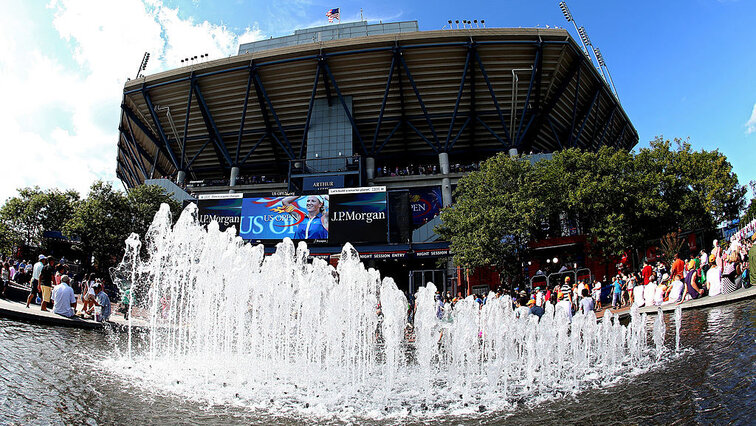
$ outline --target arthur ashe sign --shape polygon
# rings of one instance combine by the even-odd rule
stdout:
[[[329,191],[330,205],[329,220],[330,224],[329,235],[329,242],[341,244],[348,242],[388,242],[388,205],[385,185],[378,187],[372,187],[333,189]]]

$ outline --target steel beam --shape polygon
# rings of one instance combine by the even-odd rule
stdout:
[[[143,176],[147,177],[147,172],[141,159],[138,157],[127,136],[124,132],[120,131],[119,132],[130,155],[137,165]]]
[[[520,138],[522,133],[523,125],[527,111],[530,102],[530,98],[533,88],[537,72],[537,67],[539,64],[539,59],[541,56],[541,49],[536,50],[536,54],[531,72],[531,76],[527,93],[516,135],[515,144],[518,148],[520,144]]]
[[[188,131],[188,125],[190,116],[192,95],[192,85],[190,84],[189,90],[187,98],[187,104],[185,118],[182,140],[181,147],[181,157],[180,162],[181,166],[178,170],[184,170],[184,161],[186,157],[186,143]]]
[[[577,76],[576,87],[575,89],[573,106],[572,117],[569,135],[567,145],[572,146],[573,135],[576,122],[577,114],[577,110],[579,97],[579,93],[581,78],[581,71],[582,67],[578,67]]]
[[[290,160],[295,159],[292,146],[278,117],[265,89],[257,72],[255,70],[254,76],[257,86],[267,105],[277,125],[278,129],[286,143],[285,146],[272,132],[271,134],[286,153]]]
[[[358,128],[355,123],[354,119],[347,106],[338,84],[333,75],[327,62],[324,59],[321,64],[321,65],[325,70],[333,85],[333,87],[348,119],[350,121],[354,134],[356,135],[362,149],[362,153],[365,155],[369,154],[367,150]]]
[[[395,66],[396,64],[396,56],[392,56],[391,63],[383,98],[374,135],[373,141],[372,141],[370,154],[374,155],[376,153],[375,149],[384,113],[387,100],[389,93]]]
[[[253,69],[254,65],[250,63],[250,68],[248,74],[248,80],[247,82],[241,119],[240,124],[235,155],[234,165],[238,167],[239,161],[239,157],[243,135],[248,104],[249,98],[249,94],[253,80]]]
[[[249,152],[248,152],[239,164],[240,165],[241,165],[245,164],[248,159],[251,155],[258,147],[267,136],[267,134],[263,134],[262,136]]]
[[[468,46],[465,62],[456,99],[455,105],[453,111],[449,128],[444,145],[444,151],[447,151],[449,148],[449,144],[454,126],[458,111],[460,102],[463,94],[467,76],[468,69],[470,64],[470,60],[472,55],[472,46]]]
[[[550,119],[550,113],[562,97],[572,79],[578,71],[585,57],[581,54],[578,58],[574,60],[570,67],[566,72],[565,76],[546,105],[541,109],[536,112],[535,126],[529,126],[529,128],[540,129],[545,119]],[[526,151],[534,137],[529,139],[526,131],[523,136],[521,146],[521,151]],[[557,138],[561,149],[563,146],[562,142]]]
[[[403,57],[401,52],[399,52],[399,56],[400,63],[404,69],[407,77],[409,81],[419,103],[424,116],[426,121],[433,136],[434,142],[436,146],[440,148],[439,141],[431,120],[428,114],[427,109],[422,99],[422,97],[416,85],[409,69]],[[439,151],[438,148],[434,148],[435,153]],[[417,129],[414,130],[417,132]]]
[[[378,149],[374,153],[374,155],[380,153],[389,140],[391,139],[397,130],[401,127],[404,122],[403,120],[399,120],[390,133],[385,139]]]
[[[437,147],[422,134],[410,121],[406,121],[406,124],[432,148],[435,153],[439,153],[439,151]]]
[[[312,91],[311,92],[311,96],[309,101],[307,114],[303,134],[302,143],[300,149],[299,157],[300,159],[304,158],[305,154],[305,150],[307,145],[308,139],[308,133],[315,99],[321,71],[321,67],[319,61],[316,68],[316,69]]]
[[[506,123],[491,83],[482,61],[479,54],[477,50],[474,52],[476,61],[478,65],[492,99],[498,115],[506,137],[507,143],[501,142],[505,145],[511,145],[512,141],[509,135],[509,129]],[[492,129],[482,122],[490,133]],[[501,141],[501,138],[497,135],[495,135],[497,139]]]
[[[591,113],[601,91],[601,86],[599,85],[595,91],[590,104],[583,118],[578,132],[575,138],[572,142],[572,146],[579,147],[579,143],[582,132],[587,122],[590,117]]]
[[[193,81],[193,89],[198,102],[199,107],[209,133],[211,133],[211,140],[213,141],[213,145],[216,149],[216,154],[220,157],[218,158],[222,164],[224,159],[228,166],[233,166],[233,162],[224,142],[223,138],[219,131],[205,100],[199,85],[196,81]]]
[[[563,145],[559,136],[558,133],[555,128],[552,120],[550,116],[546,114],[546,117],[547,121],[555,139],[558,144],[560,149],[562,149]]]
[[[147,90],[142,89],[142,94],[147,104],[150,114],[157,129],[162,143],[165,150],[168,155],[170,160],[176,169],[180,168],[172,149],[169,144],[168,140],[163,129],[154,107],[150,96]]]
[[[191,166],[199,155],[203,152],[207,145],[211,142],[212,138],[212,136],[208,136],[208,137],[206,141],[201,147],[198,151],[187,164],[187,168],[191,167]]]
[[[458,132],[447,148],[446,152],[450,151],[453,147],[461,135],[468,125],[472,122],[472,118],[473,116],[472,115],[467,117],[467,118]]]
[[[502,145],[506,146],[510,146],[503,140],[501,138],[493,129],[489,126],[478,116],[476,119],[481,125],[499,141]]]

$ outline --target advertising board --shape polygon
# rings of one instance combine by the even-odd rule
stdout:
[[[412,213],[412,222],[413,228],[418,227],[429,221],[439,214],[442,208],[442,195],[440,186],[423,188],[412,188],[409,192],[410,206]]]
[[[340,189],[334,189],[329,191],[331,207],[329,217],[330,228],[329,239],[330,243],[342,244],[348,242],[356,243],[361,242],[388,242],[388,208],[386,186],[371,187]]]
[[[319,195],[275,197],[263,197],[246,195],[241,202],[241,216],[239,228],[239,235],[246,240],[281,240],[287,237],[298,240],[305,240],[326,241],[329,237],[329,195]]]
[[[220,231],[223,231],[230,226],[235,226],[238,231],[241,215],[241,211],[243,194],[205,194],[199,196],[197,201],[198,213],[198,219],[201,224],[207,225],[214,220],[218,222]]]

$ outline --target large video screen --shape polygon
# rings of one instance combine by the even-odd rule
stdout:
[[[197,202],[198,212],[198,219],[201,224],[206,225],[213,221],[218,222],[220,231],[223,231],[229,227],[234,226],[238,229],[240,223],[243,194],[206,194],[200,195]]]
[[[388,208],[386,187],[365,187],[363,188],[333,189],[329,191],[331,206],[329,217],[331,228],[329,236],[329,243],[342,244],[348,242],[388,242]]]
[[[261,197],[245,195],[241,204],[241,218],[239,228],[239,235],[243,238],[249,240],[281,240],[287,237],[298,240],[329,240],[329,195],[321,195],[272,197]]]

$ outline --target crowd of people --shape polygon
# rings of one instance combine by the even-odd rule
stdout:
[[[752,241],[735,235],[725,249],[715,240],[710,251],[703,250],[685,260],[677,253],[672,263],[645,261],[640,271],[619,273],[610,279],[597,280],[578,280],[574,283],[570,276],[565,276],[561,282],[552,287],[545,285],[533,288],[516,288],[509,290],[502,288],[491,294],[474,294],[473,299],[482,307],[489,297],[498,298],[505,294],[511,296],[515,315],[519,318],[530,315],[543,316],[547,302],[555,306],[555,311],[562,311],[570,320],[575,313],[597,312],[605,308],[619,309],[634,305],[638,307],[677,304],[690,300],[730,293],[750,285],[750,275],[756,268],[756,244]],[[436,314],[439,319],[450,318],[457,303],[464,297],[461,291],[454,298],[449,291],[444,294],[436,293]],[[412,321],[414,306],[410,303],[408,320]]]
[[[403,166],[395,165],[383,165],[376,168],[375,176],[378,177],[415,176],[426,175],[435,175],[441,173],[440,167],[438,163],[432,164],[411,164]],[[474,162],[468,164],[454,163],[449,165],[449,169],[450,173],[461,173],[479,170],[480,162]]]
[[[21,287],[28,287],[28,295],[26,299],[26,307],[30,308],[33,303],[39,304],[41,311],[49,311],[70,318],[76,316],[93,319],[97,321],[107,321],[111,313],[111,305],[109,296],[105,290],[103,281],[92,274],[78,276],[71,274],[70,267],[63,257],[59,262],[53,257],[40,254],[35,264],[27,260],[13,261],[3,256],[0,271],[0,296],[6,299],[8,290],[12,282]]]

